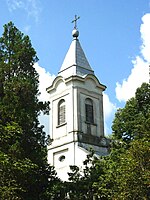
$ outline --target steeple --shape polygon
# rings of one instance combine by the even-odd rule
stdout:
[[[68,51],[66,55],[62,65],[58,74],[65,78],[72,76],[78,75],[79,76],[83,77],[86,75],[90,74],[94,74],[94,72],[91,67],[81,46],[78,38],[79,36],[79,32],[77,29],[76,21],[80,18],[75,16],[75,20],[71,21],[74,22],[75,22],[75,24],[74,28],[72,32],[73,39]]]
[[[46,89],[49,94],[50,108],[50,135],[52,142],[48,147],[48,161],[51,165],[55,166],[58,176],[63,180],[68,180],[68,173],[70,170],[69,166],[74,165],[78,166],[82,171],[83,162],[86,158],[87,154],[89,154],[90,149],[93,149],[96,155],[108,155],[108,141],[105,137],[104,132],[103,105],[103,92],[106,88],[106,86],[100,83],[98,79],[95,75],[86,57],[78,39],[79,35],[79,31],[77,29],[77,20],[79,17],[75,16],[74,24],[74,28],[72,32],[73,39],[70,46],[63,63],[58,74],[51,85]]]

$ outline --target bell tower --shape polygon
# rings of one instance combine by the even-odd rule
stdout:
[[[50,102],[50,134],[52,142],[48,147],[48,162],[55,167],[59,177],[63,180],[67,180],[68,178],[67,172],[71,171],[70,170],[69,166],[72,165],[82,166],[83,162],[86,158],[86,156],[89,152],[90,149],[93,149],[97,155],[108,155],[108,142],[104,135],[103,103],[103,92],[106,88],[106,86],[100,83],[89,63],[81,46],[78,38],[79,36],[79,32],[77,29],[76,23],[79,18],[75,17],[75,26],[72,32],[73,38],[71,44],[58,74],[54,80],[51,86],[46,89],[49,94]]]

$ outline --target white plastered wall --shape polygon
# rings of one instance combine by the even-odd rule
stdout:
[[[89,97],[93,100],[94,104],[94,111],[95,125],[92,126],[92,135],[99,136],[103,136],[104,132],[103,131],[103,113],[102,100],[103,102],[102,91],[103,91],[92,78],[84,79],[80,80],[81,78],[77,79],[66,82],[62,79],[56,80],[55,87],[50,92],[50,101],[51,105],[50,116],[50,123],[51,137],[54,141],[52,143],[48,148],[48,161],[50,164],[55,166],[57,172],[59,177],[63,180],[68,180],[69,165],[76,165],[81,167],[83,166],[83,162],[86,158],[86,156],[89,152],[90,147],[94,149],[96,152],[100,152],[105,156],[107,150],[102,147],[98,147],[87,144],[82,143],[79,145],[77,136],[78,132],[86,133],[87,127],[85,123],[85,99]],[[61,126],[58,126],[58,102],[62,99],[64,99],[66,103],[66,123]],[[62,156],[66,158],[61,160]]]

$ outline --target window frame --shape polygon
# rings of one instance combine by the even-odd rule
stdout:
[[[66,123],[66,106],[65,101],[66,100],[62,99],[60,101],[59,99],[58,106],[58,126],[60,126]]]
[[[90,124],[94,124],[94,111],[93,100],[90,98],[86,98],[85,101],[85,119],[86,123]]]

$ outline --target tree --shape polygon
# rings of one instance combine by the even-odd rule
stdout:
[[[143,83],[140,88],[138,88],[136,92],[135,97],[131,99],[126,103],[125,108],[121,109],[117,112],[112,126],[113,130],[114,148],[115,152],[120,151],[123,152],[118,154],[119,158],[119,165],[117,169],[120,173],[116,175],[116,180],[114,198],[117,199],[148,199],[150,192],[150,183],[149,179],[150,175],[150,164],[149,166],[150,158],[150,103],[149,105],[150,99],[150,85],[146,83]]]
[[[133,139],[139,139],[143,137],[145,137],[145,132],[149,132],[150,128],[150,122],[149,124],[150,114],[150,103],[149,105],[150,99],[150,85],[146,83],[143,83],[141,87],[137,89],[135,97],[128,100],[125,106],[125,108],[119,109],[115,115],[115,119],[114,119],[112,127],[113,131],[113,138],[116,139],[120,139],[126,143],[130,143]]]
[[[51,187],[53,183],[50,181],[59,181],[53,168],[47,164],[47,158],[46,137],[42,127],[39,123],[38,117],[41,112],[48,113],[49,107],[49,102],[39,102],[38,97],[39,93],[38,86],[38,75],[34,67],[34,63],[38,61],[35,51],[31,44],[29,37],[20,32],[14,25],[12,22],[4,25],[4,32],[0,40],[0,134],[0,189],[0,199],[25,199],[29,200],[40,199],[46,199],[47,189]]]

